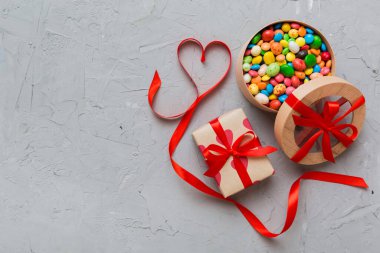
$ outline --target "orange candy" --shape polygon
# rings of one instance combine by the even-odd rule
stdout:
[[[326,67],[331,68],[332,62],[333,61],[329,60],[326,62]]]
[[[319,54],[316,58],[317,62],[318,65],[321,61],[322,59],[322,58]]]
[[[264,42],[264,44],[263,42],[261,46],[262,50],[267,51],[271,48],[270,44],[268,42]]]
[[[318,56],[320,54],[320,50],[318,48],[318,50],[313,48],[309,50],[311,51],[310,52],[315,55]]]
[[[301,26],[298,31],[299,36],[300,36],[304,37],[306,34],[307,33],[305,28],[302,26]]]
[[[325,66],[325,62],[323,61],[321,61],[318,65],[322,68]]]
[[[295,76],[296,76],[300,79],[305,79],[306,75],[304,72],[300,71],[295,71]]]
[[[257,77],[251,79],[251,83],[258,84],[261,82],[261,76],[257,76]]]
[[[285,60],[285,56],[282,54],[280,54],[276,56],[276,60],[279,62],[281,62]]]
[[[274,31],[274,34],[281,33],[282,35],[285,33],[281,30],[283,29],[278,29]]]
[[[274,55],[280,55],[282,52],[283,48],[281,44],[277,42],[273,42],[271,46],[271,51],[272,51]]]
[[[263,82],[259,82],[261,83],[258,83],[258,86],[260,90],[262,90],[266,89],[267,83]]]

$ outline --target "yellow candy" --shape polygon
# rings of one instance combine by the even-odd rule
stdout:
[[[304,84],[308,82],[310,81],[308,79],[304,79]]]
[[[254,84],[250,84],[248,87],[249,92],[253,95],[255,95],[259,93],[259,89],[258,85]]]
[[[254,57],[252,60],[252,64],[260,64],[262,60],[262,56],[259,55],[259,56]]]
[[[294,53],[290,52],[286,55],[286,60],[289,62],[291,62],[296,58]]]
[[[284,40],[281,40],[280,43],[284,49],[285,48],[288,47],[288,41]]]
[[[304,46],[306,43],[304,38],[302,37],[298,37],[295,41],[300,47]]]
[[[308,68],[305,70],[305,74],[308,75],[312,74],[313,72],[313,68]]]
[[[272,94],[268,97],[270,101],[271,100],[276,100],[277,98],[278,97],[274,94]]]
[[[275,58],[274,54],[270,51],[265,53],[263,59],[264,57],[264,60],[265,64],[270,65],[270,64],[275,62]]]
[[[265,75],[263,76],[262,76],[261,80],[265,82],[266,80],[267,82],[270,78],[270,76],[269,75]]]
[[[284,32],[289,32],[291,28],[290,24],[288,23],[284,23],[281,28]]]
[[[298,30],[294,29],[291,29],[288,34],[290,34],[288,35],[292,38],[297,38],[298,36]]]
[[[286,86],[283,84],[279,84],[275,86],[273,91],[273,95],[274,94],[278,96],[284,94],[286,91]]]

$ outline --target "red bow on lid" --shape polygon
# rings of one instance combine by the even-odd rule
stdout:
[[[294,114],[293,118],[295,125],[306,127],[310,127],[319,129],[319,131],[312,135],[291,159],[296,162],[301,161],[308,153],[320,136],[322,135],[322,150],[324,158],[329,161],[335,162],[331,147],[330,133],[331,134],[346,147],[352,144],[358,134],[357,128],[351,124],[340,124],[339,122],[352,112],[357,109],[365,103],[365,100],[363,96],[359,97],[344,114],[335,119],[334,119],[338,113],[341,106],[338,102],[328,101],[324,104],[323,112],[320,114],[316,112],[302,102],[292,94],[286,99],[286,103],[294,110],[300,114],[300,116]],[[352,135],[347,135],[341,131],[349,127],[352,131]]]

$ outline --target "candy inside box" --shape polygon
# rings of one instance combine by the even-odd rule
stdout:
[[[274,126],[275,135],[280,147],[291,160],[297,152],[320,128],[306,127],[299,127],[294,122],[294,115],[301,116],[286,101],[288,97],[295,97],[318,114],[322,115],[326,101],[332,101],[339,104],[339,111],[331,120],[332,122],[345,112],[357,101],[364,95],[352,84],[343,79],[335,76],[335,56],[329,43],[322,33],[315,28],[303,22],[292,20],[282,20],[270,24],[256,32],[243,46],[237,60],[236,69],[236,75],[237,83],[244,96],[250,103],[263,110],[277,114]],[[365,116],[365,103],[345,116],[338,124],[352,124],[356,129],[355,140],[361,130]],[[327,161],[323,154],[321,137],[303,158],[295,162],[307,165],[318,164]],[[333,158],[339,155],[348,148],[330,134],[330,142]],[[351,135],[353,130],[349,127],[339,130],[344,134]]]
[[[327,76],[335,75],[335,59],[333,51],[327,39],[315,28],[309,25],[299,21],[289,20],[282,20],[270,24],[256,32],[253,35],[243,46],[237,60],[236,67],[236,77],[238,86],[248,101],[257,107],[266,111],[277,113],[279,109],[288,96],[299,87],[305,85],[311,80]]]

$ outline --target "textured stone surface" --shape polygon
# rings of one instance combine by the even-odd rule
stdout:
[[[50,1],[2,0],[0,4],[0,130],[0,252],[24,253],[77,252],[280,252],[363,252],[378,252],[380,231],[379,117],[380,97],[380,66],[379,1],[167,1],[108,1],[104,0]],[[188,80],[180,70],[175,56],[176,46],[181,39],[193,36],[205,43],[218,38],[230,45],[235,59],[243,42],[264,24],[280,18],[294,18],[313,24],[327,36],[337,55],[337,75],[355,83],[367,95],[368,113],[363,131],[356,144],[333,164],[314,166],[320,170],[358,175],[367,179],[371,189],[366,191],[343,186],[313,182],[304,182],[296,221],[288,233],[275,240],[268,240],[258,235],[232,206],[210,199],[190,188],[174,174],[168,161],[167,142],[177,122],[166,122],[153,117],[147,103],[147,89],[155,68],[160,71],[164,86],[159,94],[157,108],[163,113],[175,113],[188,106],[194,93]],[[293,165],[280,151],[270,156],[278,172],[270,179],[236,197],[251,207],[270,229],[279,231],[284,221],[287,193],[291,183],[303,172],[311,168]],[[222,113],[242,106],[264,143],[276,145],[272,130],[274,117],[250,106],[236,87],[234,75],[230,74],[223,86],[200,107],[189,132]],[[225,55],[210,55],[205,69],[199,65],[199,51],[188,47],[186,64],[204,89],[214,78],[225,62]],[[188,132],[184,138],[176,156],[180,163],[200,177],[206,168],[202,158]],[[204,180],[215,187],[214,180]]]

